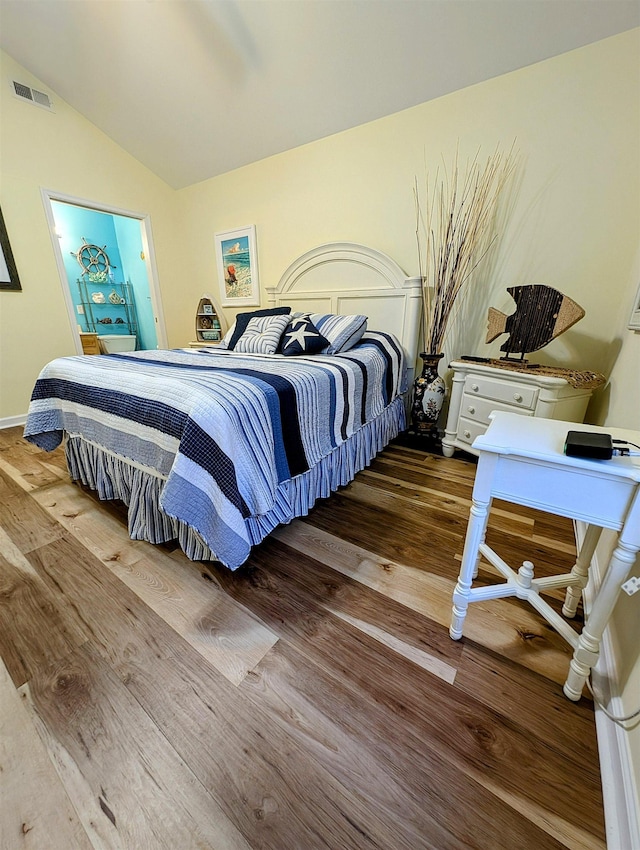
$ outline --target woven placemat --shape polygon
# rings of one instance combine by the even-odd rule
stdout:
[[[511,371],[564,378],[573,388],[588,389],[596,389],[606,383],[606,378],[602,373],[586,370],[577,370],[541,365],[530,366],[515,362],[509,362],[497,359],[493,359],[485,365]]]

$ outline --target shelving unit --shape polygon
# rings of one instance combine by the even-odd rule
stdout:
[[[138,337],[138,327],[137,314],[132,287],[129,282],[116,283],[110,275],[103,280],[92,280],[90,275],[84,275],[77,280],[81,304],[84,312],[85,331],[89,333],[106,334],[118,333],[129,334]]]
[[[223,328],[220,316],[211,298],[204,296],[199,301],[196,312],[195,321],[195,330],[196,338],[195,342],[190,343],[191,347],[199,347],[214,346],[220,343],[223,336]]]

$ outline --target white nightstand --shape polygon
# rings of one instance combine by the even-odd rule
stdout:
[[[595,460],[565,455],[564,448],[569,422],[523,417],[498,411],[485,434],[476,441],[479,458],[459,577],[456,585],[450,632],[452,638],[460,640],[469,603],[513,596],[528,601],[575,649],[563,691],[569,699],[578,701],[591,669],[598,660],[601,639],[622,585],[626,580],[640,549],[640,459],[633,457],[616,457],[609,460]],[[534,564],[525,560],[516,572],[484,540],[493,498],[585,522],[589,525],[577,559],[570,573],[540,578],[534,577]],[[578,634],[540,594],[555,588],[568,588],[562,612],[565,617],[573,617],[588,579],[588,571],[602,527],[619,531],[618,542],[594,598],[582,632]],[[506,579],[503,583],[472,585],[481,555]],[[615,439],[640,444],[640,433],[624,429],[577,425],[576,430],[610,434]]]
[[[604,376],[590,372],[579,372],[557,368],[542,367],[538,369],[516,364],[504,366],[461,360],[449,364],[454,371],[449,411],[445,433],[442,441],[443,453],[446,457],[452,457],[455,447],[477,455],[471,445],[477,436],[484,434],[489,424],[489,414],[495,410],[519,413],[528,416],[582,423],[593,389],[604,383]]]

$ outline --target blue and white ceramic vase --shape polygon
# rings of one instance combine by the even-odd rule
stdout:
[[[414,381],[412,409],[411,414],[413,430],[419,434],[437,436],[437,422],[444,402],[446,387],[445,382],[438,372],[439,362],[444,354],[429,354],[424,352],[419,355],[423,360],[423,366],[421,374]]]

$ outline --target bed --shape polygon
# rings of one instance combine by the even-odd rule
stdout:
[[[334,243],[311,250],[291,264],[275,287],[268,290],[269,318],[253,318],[236,339],[234,348],[181,349],[59,358],[46,365],[35,384],[24,434],[26,439],[49,451],[64,442],[70,476],[97,491],[100,499],[119,499],[128,506],[129,536],[154,543],[176,540],[191,560],[216,560],[234,570],[246,561],[253,547],[276,527],[308,512],[315,502],[348,482],[406,425],[406,398],[416,354],[420,304],[420,281],[406,276],[393,260],[377,251],[350,243]],[[298,356],[263,352],[266,336],[286,331],[288,340],[304,340],[290,316],[315,317],[317,334],[332,342],[319,353],[298,352]],[[343,317],[367,316],[366,331],[359,330],[344,349],[332,350],[336,326],[342,334],[355,323]]]

